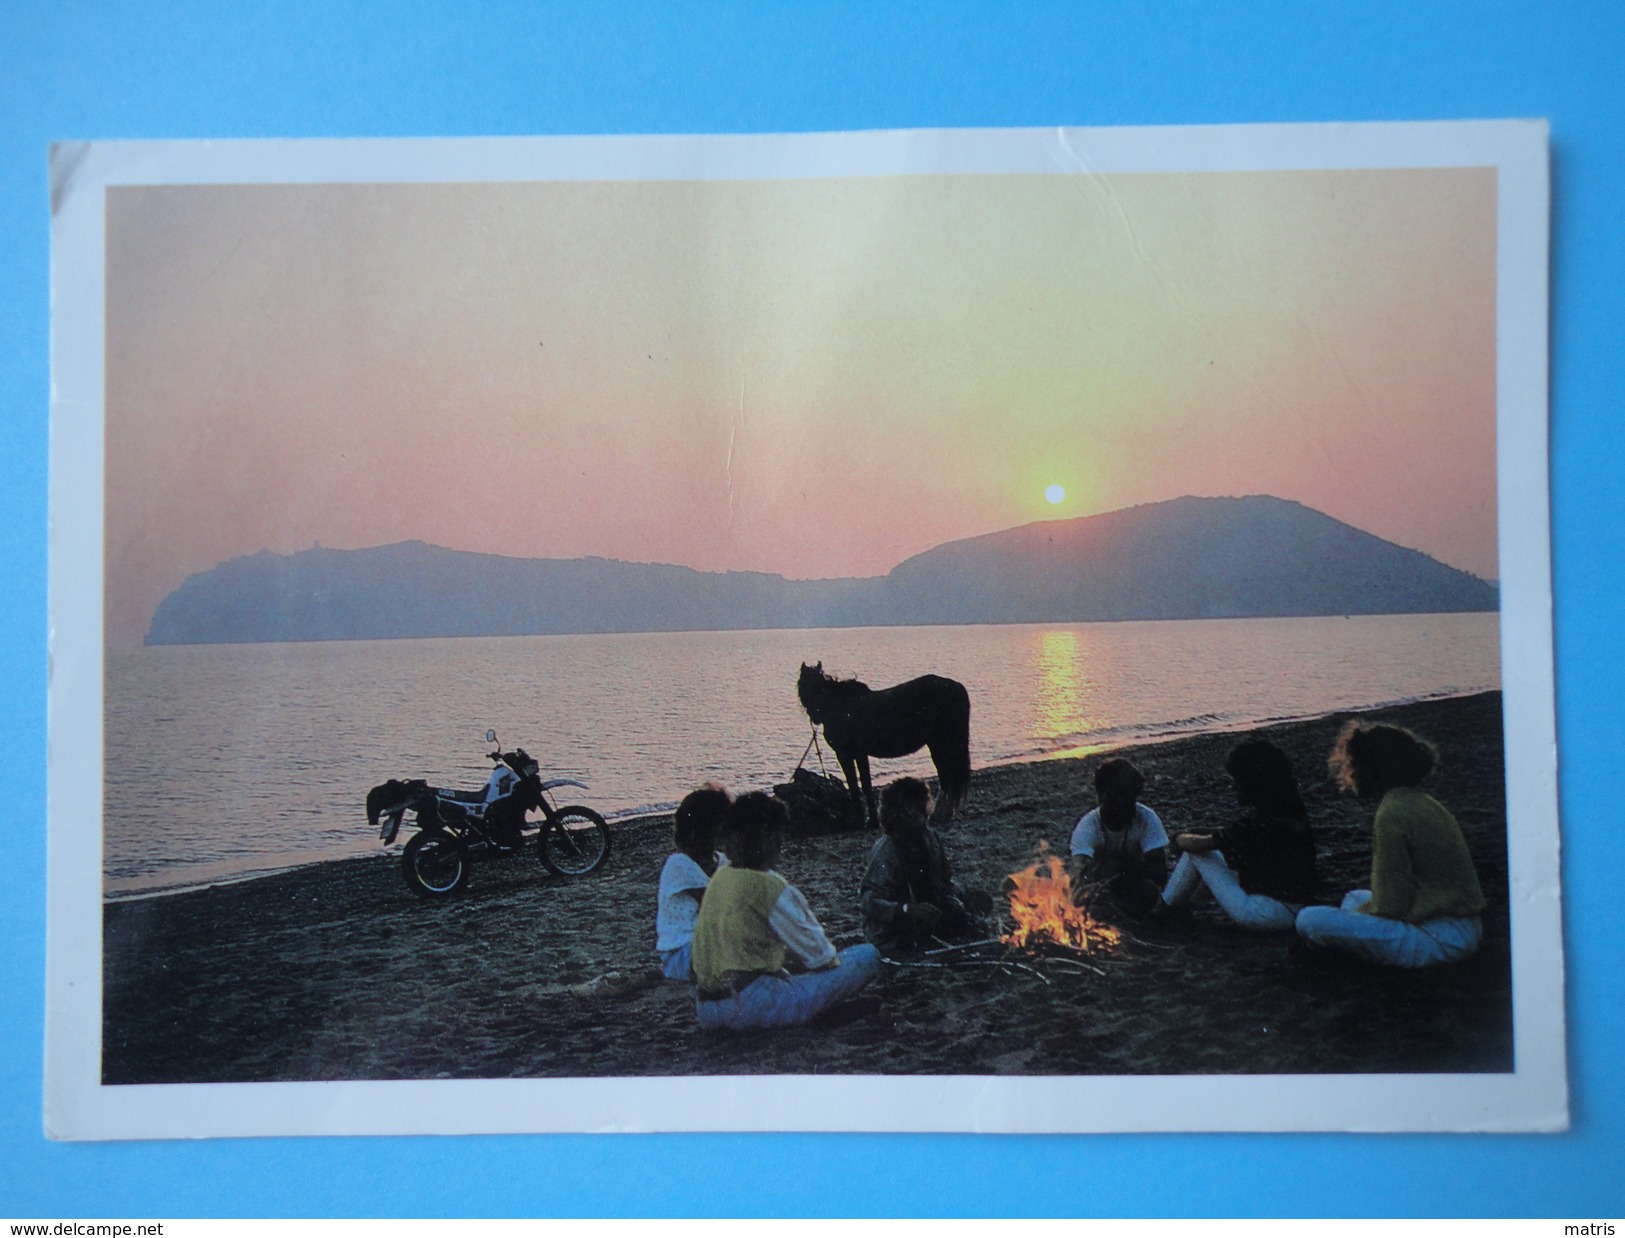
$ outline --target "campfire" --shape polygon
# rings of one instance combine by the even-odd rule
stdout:
[[[885,959],[887,963],[900,968],[994,968],[1007,975],[1026,974],[1049,986],[1053,981],[1044,973],[1051,968],[1108,975],[1101,966],[1126,938],[1122,931],[1093,917],[1086,906],[1075,906],[1072,882],[1060,858],[1052,855],[1041,845],[1041,858],[1031,866],[1008,877],[1010,913],[1015,923],[1012,931],[1002,936],[927,950],[920,961]]]
[[[1004,944],[1021,950],[1056,945],[1087,953],[1107,951],[1121,943],[1120,930],[1091,917],[1086,908],[1075,905],[1071,880],[1059,856],[1047,855],[1024,870],[1010,875],[1009,905],[1015,928],[999,940]]]

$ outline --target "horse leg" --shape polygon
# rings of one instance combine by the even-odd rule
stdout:
[[[968,792],[970,776],[968,741],[955,738],[929,744],[928,748],[938,774],[941,795],[932,818],[935,823],[949,822]]]
[[[846,782],[850,796],[855,803],[861,804],[860,784],[856,765],[853,755],[847,752],[837,749],[836,754]]]
[[[868,755],[864,753],[859,753],[856,758],[868,811],[867,822],[872,825],[878,824],[878,806],[872,784]]]

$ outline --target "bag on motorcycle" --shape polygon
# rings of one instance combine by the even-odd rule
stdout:
[[[376,826],[380,817],[405,805],[428,788],[426,782],[420,779],[406,781],[391,779],[375,787],[366,796],[366,812],[369,825]]]

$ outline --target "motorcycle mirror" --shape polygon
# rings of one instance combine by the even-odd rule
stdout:
[[[487,743],[495,743],[497,738],[494,729],[488,729],[486,736]]]

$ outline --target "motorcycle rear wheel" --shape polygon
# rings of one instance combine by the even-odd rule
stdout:
[[[597,812],[582,806],[569,806],[557,810],[551,822],[542,822],[538,839],[538,851],[545,866],[554,874],[564,876],[583,876],[602,868],[609,855],[610,837],[607,824]]]
[[[403,870],[406,883],[420,898],[446,898],[458,894],[466,887],[470,874],[470,865],[464,847],[442,834],[420,832],[406,844],[402,854]]]

